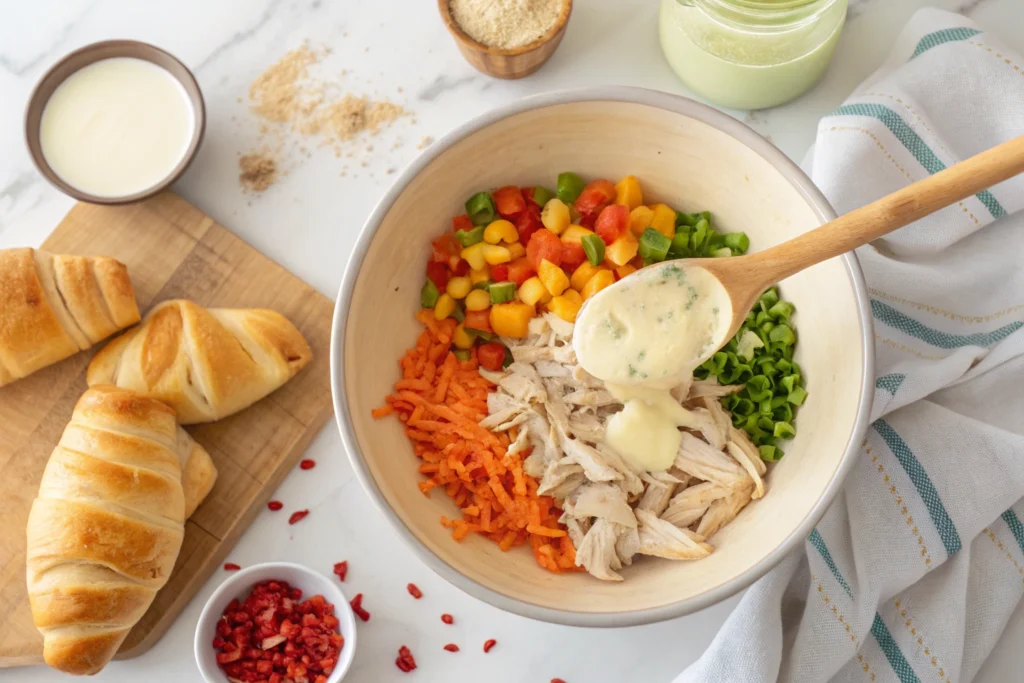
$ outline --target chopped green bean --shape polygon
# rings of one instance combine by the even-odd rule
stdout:
[[[750,243],[749,238],[746,233],[740,232],[735,233],[726,233],[724,236],[724,244],[737,254],[744,254],[749,248]]]
[[[500,282],[491,284],[488,288],[492,304],[500,304],[510,301],[515,298],[516,288],[514,282]]]
[[[710,252],[710,256],[715,257],[713,258],[731,257],[733,254],[732,250],[728,247],[724,247],[715,249]]]

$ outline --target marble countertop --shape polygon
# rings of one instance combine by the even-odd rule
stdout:
[[[22,140],[22,109],[35,82],[47,67],[71,49],[101,39],[133,37],[168,49],[194,69],[205,94],[208,113],[207,139],[194,165],[175,188],[186,198],[333,299],[358,230],[397,172],[415,157],[424,138],[435,138],[493,106],[531,93],[590,85],[629,84],[688,95],[663,61],[656,39],[656,0],[578,0],[562,46],[544,69],[524,81],[498,82],[474,72],[462,59],[438,18],[435,3],[422,0],[181,0],[161,3],[126,0],[38,0],[4,5],[0,35],[0,247],[40,244],[72,202],[45,183],[32,166]],[[291,559],[328,573],[333,563],[346,558],[352,565],[345,590],[364,592],[373,620],[362,628],[354,667],[346,680],[358,683],[405,680],[392,663],[399,644],[411,646],[419,663],[419,681],[475,681],[483,671],[493,683],[545,682],[556,676],[571,682],[668,681],[703,651],[736,601],[736,597],[695,615],[667,623],[628,629],[586,630],[538,623],[501,612],[458,592],[422,565],[373,509],[349,466],[333,423],[312,443],[308,455],[319,463],[315,476],[296,470],[274,496],[312,510],[303,523],[289,527],[281,514],[262,512],[228,558],[244,566],[264,561]],[[340,159],[325,148],[294,156],[287,175],[262,195],[244,194],[238,182],[237,156],[259,148],[259,126],[243,102],[252,80],[276,59],[305,40],[331,47],[326,66],[345,73],[339,84],[349,92],[390,99],[413,112],[379,136],[352,142]],[[792,104],[772,110],[734,113],[799,162],[812,142],[817,121],[878,66],[902,25],[918,7],[934,6],[965,13],[1024,53],[1024,4],[1017,0],[851,0],[847,26],[827,75],[815,90]],[[213,575],[153,651],[135,660],[112,663],[96,681],[166,683],[201,680],[192,655],[192,638],[200,610],[225,573]],[[1020,610],[977,680],[989,683],[1014,679],[1024,665],[1024,653],[1009,646],[1024,639],[1024,610]],[[65,680],[59,673],[40,667],[0,671],[0,682],[32,683]],[[404,589],[409,581],[419,584],[426,597],[413,605]],[[454,613],[457,622],[439,635],[441,612]],[[488,637],[500,644],[485,659],[479,646]],[[451,640],[464,647],[457,656],[442,651],[440,645]]]

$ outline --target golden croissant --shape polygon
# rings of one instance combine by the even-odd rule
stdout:
[[[48,462],[27,523],[27,585],[34,622],[44,637],[44,659],[50,666],[72,674],[95,674],[110,661],[127,635],[150,606],[157,591],[167,583],[182,544],[185,505],[178,451],[178,429],[173,410],[159,402],[115,387],[93,387],[79,399],[71,419]]]
[[[307,342],[291,322],[277,312],[263,309],[207,309],[185,299],[162,302],[148,314],[140,325],[111,342],[96,355],[88,368],[87,379],[89,385],[112,384],[161,400],[174,408],[182,425],[214,421],[240,411],[282,386],[311,360],[312,355]]]
[[[139,321],[139,313],[126,267],[112,258],[57,255],[28,248],[0,250],[0,387],[88,348],[106,337]]]

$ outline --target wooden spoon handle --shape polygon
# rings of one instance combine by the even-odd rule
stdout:
[[[810,266],[854,249],[925,216],[994,185],[1024,171],[1024,135],[1010,140],[844,215],[794,239],[753,255],[747,267],[757,268],[758,291]]]

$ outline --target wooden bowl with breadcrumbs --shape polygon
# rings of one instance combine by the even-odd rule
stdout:
[[[443,20],[465,59],[477,70],[492,77],[506,79],[517,79],[530,75],[542,67],[555,51],[562,40],[572,9],[572,0],[548,0],[556,5],[557,14],[553,24],[541,35],[525,44],[511,47],[499,47],[516,42],[522,23],[514,21],[500,22],[496,28],[493,22],[479,21],[471,22],[472,29],[463,26],[457,19],[458,12],[453,8],[453,4],[460,3],[471,5],[475,0],[438,0],[438,6]],[[476,31],[477,39],[470,35],[469,30]],[[482,5],[492,4],[483,1]]]

